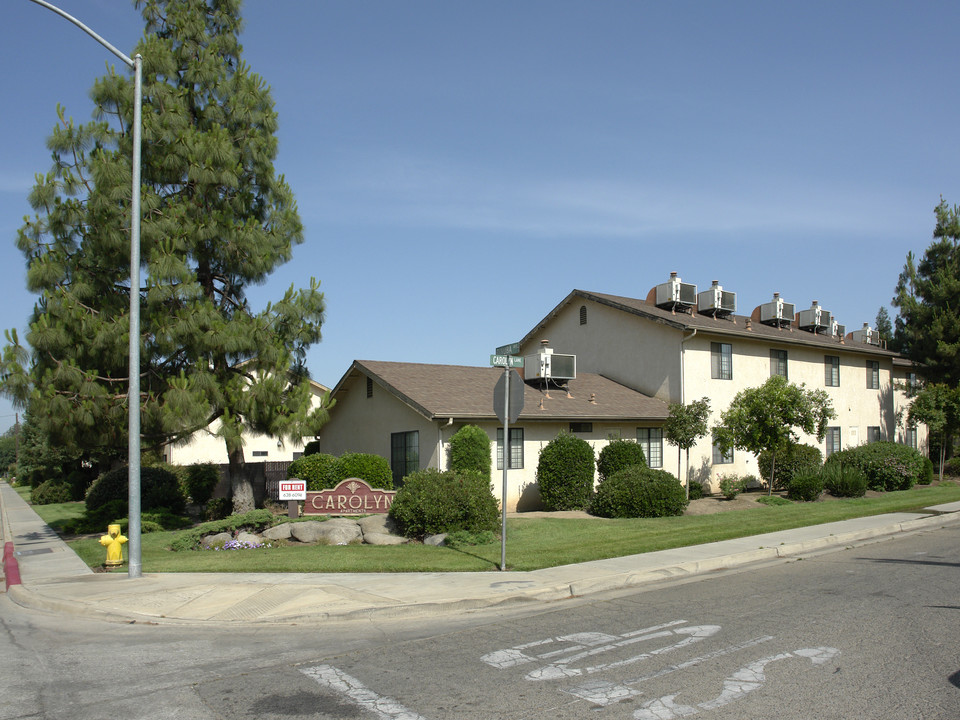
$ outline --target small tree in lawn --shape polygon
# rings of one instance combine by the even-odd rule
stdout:
[[[720,423],[713,428],[715,444],[723,451],[735,448],[757,454],[765,450],[771,454],[771,472],[768,484],[768,494],[772,494],[777,454],[799,439],[796,429],[816,436],[818,441],[822,441],[826,434],[827,422],[836,415],[824,390],[807,390],[804,385],[796,386],[780,376],[773,376],[761,386],[740,391],[721,416]]]
[[[680,451],[685,449],[687,469],[685,486],[687,496],[689,500],[689,451],[699,439],[707,434],[708,430],[707,422],[710,412],[709,399],[705,397],[687,404],[670,404],[669,409],[669,416],[664,426],[664,433],[668,443],[678,447],[678,473],[680,464]]]
[[[960,429],[960,388],[954,387],[941,383],[932,383],[925,386],[916,394],[909,407],[908,418],[911,425],[922,422],[927,425],[931,436],[939,437],[939,479],[943,480],[943,470],[948,439]]]

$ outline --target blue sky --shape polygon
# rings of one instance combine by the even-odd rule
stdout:
[[[494,347],[519,339],[574,288],[642,298],[672,272],[704,289],[715,279],[738,295],[738,312],[746,314],[777,292],[802,310],[816,299],[851,330],[873,321],[880,306],[888,305],[907,252],[921,253],[929,244],[938,201],[960,202],[956,28],[960,23],[960,4],[953,2],[674,2],[563,0],[511,2],[246,0],[243,57],[270,84],[280,119],[278,167],[295,189],[307,240],[267,284],[250,292],[258,306],[317,276],[328,299],[324,338],[309,354],[313,378],[332,387],[355,359],[485,365]],[[0,59],[5,112],[0,115],[0,266],[4,290],[0,328],[24,328],[35,299],[24,288],[24,261],[13,244],[34,175],[51,167],[46,143],[59,101],[78,122],[90,119],[89,88],[113,57],[71,24],[27,0],[5,0],[0,11]],[[127,53],[143,31],[139,12],[122,0],[61,0],[57,4]],[[0,400],[0,431],[13,423],[13,407]]]

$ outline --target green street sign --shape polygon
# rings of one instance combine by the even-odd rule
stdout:
[[[490,365],[495,367],[514,368],[524,368],[524,358],[502,354],[495,354],[490,356]]]
[[[495,353],[498,355],[517,355],[520,351],[520,343],[512,343],[496,348]]]

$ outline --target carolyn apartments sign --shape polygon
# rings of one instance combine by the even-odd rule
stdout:
[[[372,488],[366,481],[356,478],[349,478],[340,482],[335,488],[321,491],[307,491],[303,515],[355,515],[384,514],[388,512],[397,492]]]

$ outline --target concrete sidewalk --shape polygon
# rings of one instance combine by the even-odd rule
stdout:
[[[125,574],[93,573],[6,483],[0,483],[0,513],[5,543],[12,543],[13,555],[19,566],[20,584],[7,582],[7,594],[15,603],[29,608],[121,622],[247,624],[303,624],[362,618],[436,614],[488,608],[505,603],[546,602],[784,558],[851,545],[896,534],[935,529],[960,522],[960,502],[928,508],[927,512],[886,514],[696,546],[524,572],[450,573],[291,574],[157,573],[130,580]]]

